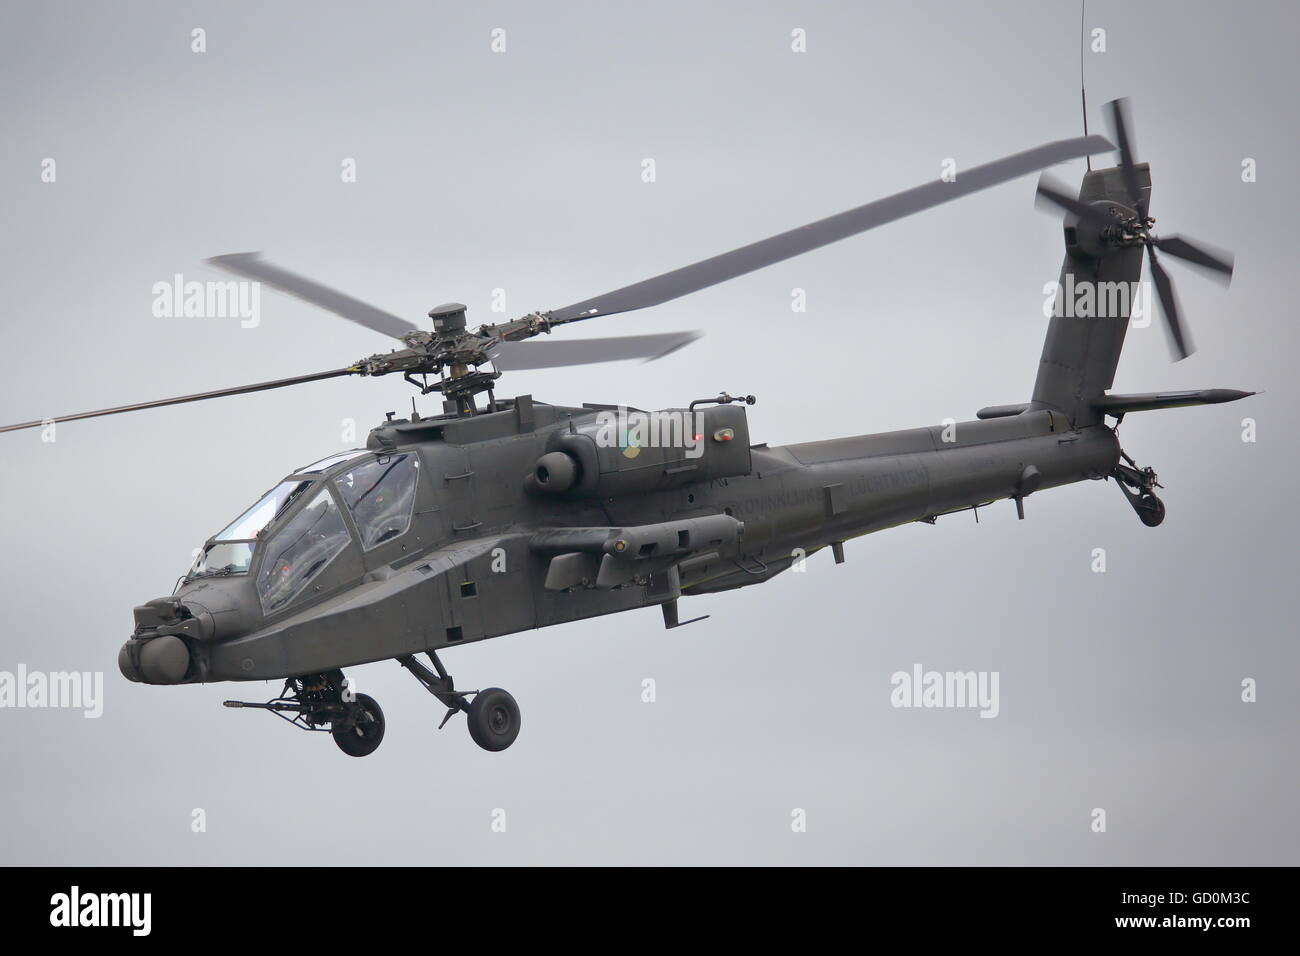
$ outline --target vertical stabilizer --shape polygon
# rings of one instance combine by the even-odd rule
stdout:
[[[1101,414],[1092,403],[1111,387],[1136,296],[1141,295],[1142,246],[1100,248],[1083,234],[1087,226],[1068,216],[1064,228],[1067,251],[1058,287],[1055,313],[1049,323],[1030,406],[1061,411],[1076,427],[1101,421]],[[1140,198],[1129,196],[1120,167],[1085,172],[1079,198],[1084,203],[1116,204],[1132,211]],[[1147,163],[1135,166],[1143,200],[1150,198],[1150,177]]]

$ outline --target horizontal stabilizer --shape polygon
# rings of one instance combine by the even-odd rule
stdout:
[[[1254,392],[1231,389],[1207,389],[1186,391],[1104,395],[1092,402],[1094,408],[1108,415],[1119,416],[1129,412],[1200,405],[1216,404],[1234,401],[1251,396]]]

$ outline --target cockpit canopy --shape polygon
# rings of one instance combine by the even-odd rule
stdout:
[[[293,475],[300,475],[322,473],[336,465],[367,453],[364,449],[351,449],[327,457],[295,471]]]
[[[284,607],[302,592],[305,586],[350,545],[367,552],[405,533],[410,528],[418,485],[419,457],[412,452],[378,455],[362,450],[353,450],[328,457],[297,471],[276,486],[208,542],[187,575],[186,581],[204,577],[252,574],[264,611],[269,614]]]

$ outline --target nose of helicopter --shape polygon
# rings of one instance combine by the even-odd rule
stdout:
[[[182,639],[174,635],[165,635],[141,641],[132,640],[125,643],[119,651],[119,669],[128,680],[153,684],[176,684],[183,680],[190,666],[190,656],[188,648]]]
[[[171,595],[149,601],[134,609],[135,627],[132,637],[119,649],[118,662],[120,671],[129,681],[153,684],[177,684],[198,680],[205,671],[205,644],[217,637],[219,630],[227,636],[241,634],[243,615],[243,593],[235,582],[222,579],[214,582],[202,581],[196,585],[187,585]],[[223,623],[219,629],[215,620],[215,612],[222,613]]]

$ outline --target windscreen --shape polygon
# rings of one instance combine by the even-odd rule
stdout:
[[[310,483],[306,480],[287,480],[279,484],[216,536],[214,540],[229,541],[254,539],[273,519],[283,512]]]
[[[222,531],[202,550],[188,574],[187,578],[247,573],[251,565],[257,537],[275,518],[284,512],[311,483],[307,480],[287,480],[279,484]]]

